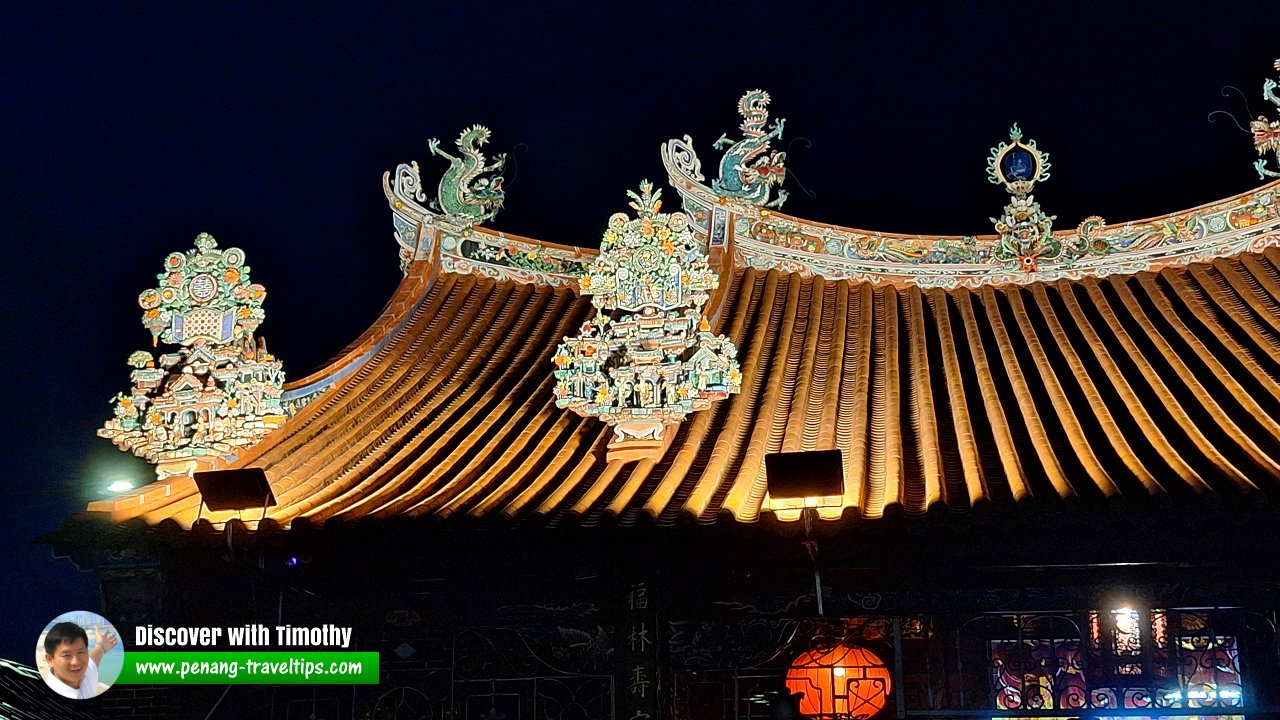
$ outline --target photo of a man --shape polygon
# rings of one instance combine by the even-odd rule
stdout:
[[[103,657],[118,644],[118,639],[109,627],[105,630],[98,625],[93,625],[94,639],[93,649],[89,647],[89,636],[85,629],[75,622],[64,621],[53,624],[46,632],[43,639],[44,659],[47,670],[42,676],[49,687],[62,696],[73,699],[85,699],[95,697],[110,686],[99,681],[99,670]]]

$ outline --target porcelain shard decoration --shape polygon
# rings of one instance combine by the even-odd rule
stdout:
[[[487,127],[475,125],[463,131],[455,142],[459,154],[455,156],[440,149],[440,141],[434,137],[427,144],[431,152],[449,161],[449,167],[444,173],[438,185],[438,196],[432,207],[465,224],[480,224],[494,218],[502,206],[505,194],[502,188],[503,176],[496,174],[505,166],[506,154],[500,154],[493,163],[488,163],[480,147],[488,142],[491,134]]]
[[[1030,193],[1037,182],[1049,179],[1049,155],[1038,150],[1034,140],[1022,141],[1022,132],[1015,122],[1010,131],[1010,139],[991,149],[987,162],[988,179],[994,184],[1003,185],[1013,197],[1000,218],[990,218],[1000,236],[995,249],[995,259],[1006,264],[1013,263],[1026,272],[1035,272],[1042,260],[1061,261],[1074,258],[1080,243],[1066,241],[1053,235],[1052,226],[1056,216],[1045,214]]]
[[[1250,123],[1250,129],[1253,135],[1255,149],[1260,156],[1264,156],[1268,153],[1275,155],[1278,167],[1280,167],[1280,120],[1268,121],[1264,115],[1260,115],[1257,119]],[[1280,85],[1277,80],[1268,78],[1263,85],[1263,98],[1280,108],[1280,96],[1275,92]],[[1255,162],[1254,166],[1260,178],[1265,180],[1267,177],[1280,178],[1280,172],[1267,168],[1267,158],[1263,157]],[[1280,71],[1280,58],[1274,64],[1275,69]]]
[[[391,205],[395,239],[399,248],[400,268],[407,274],[410,263],[425,260],[440,264],[448,271],[454,271],[454,265],[471,269],[472,265],[458,250],[468,239],[473,246],[491,244],[493,234],[480,227],[494,218],[502,207],[505,199],[504,178],[500,173],[505,166],[506,154],[500,154],[491,163],[481,149],[491,138],[491,131],[483,125],[474,125],[462,131],[455,141],[456,154],[443,150],[439,139],[433,138],[428,141],[429,152],[448,161],[449,165],[442,173],[434,196],[429,197],[424,187],[419,164],[415,161],[399,164],[393,173],[385,173],[383,180],[384,191]],[[502,275],[505,267],[512,267],[517,275],[544,279],[553,284],[567,284],[568,280],[554,271],[521,269],[518,265],[491,258],[480,258],[475,265],[492,275]],[[563,253],[553,253],[559,261]]]
[[[712,189],[723,197],[743,200],[751,204],[766,207],[780,207],[788,197],[787,192],[780,187],[776,198],[770,199],[773,186],[781,184],[785,178],[785,152],[770,149],[771,139],[781,139],[786,119],[778,118],[770,127],[767,107],[771,100],[769,94],[762,90],[751,90],[742,96],[738,105],[739,114],[744,118],[740,128],[744,136],[736,142],[724,134],[712,145],[717,149],[728,147],[720,162],[719,178],[712,181]]]
[[[951,288],[1043,282],[1125,274],[1207,261],[1241,252],[1259,252],[1279,244],[1280,200],[1274,184],[1187,211],[1111,225],[1098,215],[1086,217],[1076,228],[1053,230],[1054,218],[1043,212],[1030,193],[1036,182],[1048,179],[1049,158],[1015,128],[1012,137],[992,150],[987,164],[988,178],[1010,191],[1009,207],[992,221],[1000,232],[981,235],[927,235],[870,231],[799,218],[732,199],[713,189],[703,173],[689,136],[669,139],[661,148],[669,184],[679,195],[696,231],[706,236],[713,259],[721,247],[736,266],[904,286]],[[1274,140],[1280,148],[1280,121],[1276,122]],[[1280,98],[1280,79],[1269,94]]]
[[[684,213],[660,213],[661,193],[645,180],[637,193],[629,191],[637,218],[619,212],[611,217],[602,239],[600,255],[580,281],[581,293],[591,296],[597,313],[583,324],[579,335],[565,338],[553,355],[556,405],[589,417],[597,417],[614,427],[611,458],[628,459],[659,456],[675,426],[688,415],[741,390],[741,373],[732,341],[712,332],[701,311],[719,282]]]
[[[254,445],[287,419],[280,400],[284,378],[281,362],[268,352],[264,339],[253,335],[265,316],[262,306],[266,288],[250,281],[250,267],[244,264],[244,252],[235,248],[219,250],[213,236],[203,233],[196,238],[194,250],[167,255],[157,286],[139,295],[143,323],[152,333],[154,346],[160,341],[180,346],[173,352],[156,355],[144,350],[130,354],[132,387],[113,398],[114,414],[96,434],[157,465],[158,475],[185,474],[196,467],[197,461],[233,457],[238,450]]]

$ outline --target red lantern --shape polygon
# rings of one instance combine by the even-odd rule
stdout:
[[[790,692],[805,694],[800,703],[801,714],[813,717],[871,718],[884,708],[891,685],[890,672],[878,656],[862,648],[839,645],[830,649],[817,649],[803,654],[794,661],[786,676],[786,684]]]

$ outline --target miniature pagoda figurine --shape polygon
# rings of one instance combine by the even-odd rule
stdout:
[[[745,200],[751,204],[766,207],[781,207],[789,195],[785,190],[779,189],[777,197],[770,200],[772,186],[781,184],[785,178],[785,152],[770,149],[770,140],[781,139],[785,118],[778,118],[772,126],[768,125],[768,105],[771,97],[762,90],[750,90],[739,100],[738,109],[744,120],[740,127],[743,133],[743,139],[734,142],[725,133],[712,145],[717,149],[728,147],[720,162],[720,177],[712,182],[712,189],[723,197]]]
[[[115,397],[114,415],[97,434],[156,465],[159,478],[188,474],[202,464],[233,457],[238,450],[254,445],[287,419],[280,400],[284,377],[281,362],[269,353],[264,339],[253,334],[265,316],[262,306],[266,288],[250,281],[250,270],[240,249],[219,250],[213,237],[202,232],[195,240],[195,250],[171,253],[165,260],[158,287],[141,292],[142,322],[152,333],[153,341],[179,345],[176,351],[153,356],[148,350],[130,354],[132,389]]]
[[[660,191],[644,180],[639,194],[629,191],[637,219],[618,212],[610,218],[598,258],[580,282],[581,293],[591,296],[597,314],[582,325],[580,335],[564,339],[553,356],[556,404],[586,416],[597,416],[615,428],[609,458],[622,460],[659,456],[674,435],[671,429],[692,412],[708,408],[712,401],[740,391],[741,377],[735,347],[728,338],[712,333],[701,310],[720,281],[707,262],[705,250],[695,238],[688,218],[684,213],[660,213]]]
[[[1254,145],[1258,155],[1264,156],[1268,153],[1274,154],[1280,167],[1280,120],[1268,122],[1265,115],[1261,115],[1249,125],[1254,138]],[[1263,98],[1280,108],[1280,97],[1275,91],[1280,85],[1277,80],[1268,78],[1263,84]],[[1265,157],[1256,161],[1254,166],[1258,173],[1260,179],[1264,180],[1268,177],[1280,178],[1280,172],[1268,169]],[[1275,69],[1280,71],[1280,58],[1274,64]]]

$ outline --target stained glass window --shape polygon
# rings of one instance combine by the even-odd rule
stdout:
[[[1080,639],[1023,639],[1014,641],[997,640],[991,641],[991,668],[997,708],[1003,710],[1032,710],[1077,709],[1088,707]]]
[[[1002,710],[1166,709],[1228,709],[1243,706],[1245,697],[1236,637],[1214,631],[1209,613],[1149,611],[1121,608],[1087,613],[1088,642],[1062,631],[1071,625],[1055,622],[1051,636],[1021,624],[1020,638],[990,640],[990,668],[995,708]],[[1199,717],[1230,720],[1236,716],[1215,715]]]

